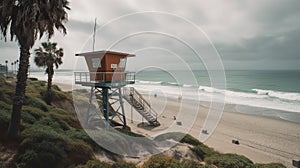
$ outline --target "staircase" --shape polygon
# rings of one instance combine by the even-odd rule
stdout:
[[[157,120],[157,113],[152,109],[150,105],[142,96],[139,92],[132,87],[123,87],[123,98],[130,104],[134,107],[136,111],[144,117],[151,125],[155,126],[159,126],[160,124]]]

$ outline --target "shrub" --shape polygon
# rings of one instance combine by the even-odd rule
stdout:
[[[26,91],[26,95],[32,96],[36,97],[41,98],[40,92],[45,88],[45,81],[36,81],[28,80],[27,83]]]
[[[54,85],[52,85],[52,89],[55,90],[60,91],[62,90],[58,87],[60,86]]]
[[[89,145],[95,150],[100,149],[100,146],[93,140],[92,140],[84,130],[69,130],[66,135],[72,139],[77,139],[82,141]]]
[[[0,82],[0,100],[1,100],[7,103],[12,103],[12,99],[14,95],[14,88],[11,84],[3,83]]]
[[[9,112],[2,110],[0,110],[0,132],[6,131],[8,128],[10,120],[9,113]]]
[[[0,75],[0,83],[5,83],[5,81],[6,81],[4,76]]]
[[[6,103],[2,101],[0,101],[0,111],[10,111],[12,107],[13,106],[9,105]]]
[[[72,115],[63,111],[62,109],[56,109],[55,111],[51,110],[50,115],[50,116],[58,121],[62,121],[66,123],[72,127],[77,129],[81,129],[82,128],[80,124],[80,123],[77,118],[76,118]]]
[[[85,165],[80,165],[76,167],[78,168],[112,168],[112,166],[108,163],[102,162],[98,160],[92,160],[88,161]]]
[[[0,131],[2,132],[7,130],[9,125],[10,120],[10,116],[11,106],[2,101],[0,101]]]
[[[67,94],[62,91],[54,89],[52,89],[52,100],[60,101],[61,100],[72,100],[72,97],[71,99],[70,95]],[[47,95],[47,90],[45,87],[41,89],[40,93],[41,97],[45,100],[45,99]]]
[[[68,155],[68,165],[70,165],[75,164],[75,165],[87,163],[86,162],[89,160],[93,158],[93,153],[92,148],[82,141],[74,140],[70,141],[69,141],[67,145],[66,144],[65,149]]]
[[[64,161],[63,160],[61,160],[66,158],[66,154],[62,147],[63,146],[58,145],[53,142],[45,141],[43,141],[39,143],[35,143],[33,150],[29,149],[25,150],[25,153],[19,157],[19,161],[20,165],[24,165],[21,167],[29,167],[27,168],[36,167],[44,167],[49,168],[56,167],[54,166],[61,164],[59,163]]]
[[[23,123],[32,124],[36,122],[36,118],[34,117],[29,113],[23,112],[21,115],[21,120]]]
[[[93,153],[91,147],[84,142],[80,140],[71,138],[66,136],[65,132],[56,131],[51,127],[54,125],[48,126],[42,125],[36,121],[37,124],[32,125],[31,127],[24,130],[21,135],[21,142],[19,150],[19,155],[17,158],[17,162],[20,167],[54,167],[58,165],[61,167],[67,167],[73,165],[85,163],[89,160],[93,158]],[[31,160],[29,156],[33,156]]]
[[[53,108],[50,110],[50,114],[51,113],[63,115],[70,115],[70,113],[69,113],[64,110],[60,108],[55,108],[57,107]]]
[[[43,117],[46,117],[48,114],[44,112],[40,109],[35,107],[30,106],[26,106],[26,105],[22,107],[22,115],[25,113],[29,113],[31,115],[37,120],[38,120]]]
[[[216,166],[219,168],[255,168],[255,166],[252,161],[245,157],[240,155],[234,154],[216,154],[209,157],[205,158],[205,161],[207,164],[211,164]]]
[[[25,101],[24,100],[24,105],[29,105],[33,107],[35,107],[44,111],[44,112],[48,111],[48,107],[46,103],[42,100],[38,98],[32,96],[28,96],[27,94]]]
[[[19,164],[18,162],[17,167],[29,168],[32,167],[41,167],[42,165],[41,160],[39,160],[38,152],[37,154],[36,152],[32,150],[28,150],[22,155],[20,155],[19,160]]]
[[[150,158],[150,159],[143,164],[142,167],[143,168],[166,168],[164,167],[169,168],[180,168],[179,163],[180,162],[168,156],[162,155],[156,155],[151,157]]]
[[[195,154],[201,158],[201,160],[204,160],[205,157],[208,157],[213,155],[214,154],[219,154],[211,148],[203,144],[199,145],[197,145],[190,149],[195,153]]]
[[[51,128],[57,132],[61,132],[65,130],[69,130],[70,128],[70,127],[67,123],[62,120],[57,119],[48,117],[44,117],[35,123],[36,125],[47,126],[51,127]]]
[[[114,164],[110,167],[115,168],[136,168],[135,164],[131,163],[123,162],[118,162]]]
[[[180,165],[182,168],[205,168],[205,166],[203,166],[200,162],[195,160],[190,160],[186,159],[182,161]]]
[[[179,132],[172,132],[168,133],[162,134],[154,138],[156,139],[153,140],[160,141],[164,141],[170,139],[171,139],[178,142],[185,143],[192,145],[198,145],[203,144],[200,141],[188,134],[183,133]]]
[[[10,94],[5,93],[0,90],[0,100],[5,101],[3,102],[10,103],[11,105],[12,101],[13,95],[8,95]]]
[[[268,164],[255,164],[255,167],[258,168],[286,168],[283,164],[279,163],[270,163]]]
[[[187,134],[179,141],[182,143],[186,143],[191,145],[195,145],[193,146],[198,145],[202,145],[202,143],[197,139],[188,134]]]
[[[61,135],[54,131],[51,127],[46,126],[36,125],[24,130],[21,135],[22,139],[19,150],[19,154],[17,162],[22,167],[54,167],[61,162],[65,160],[66,156],[66,152],[64,151],[64,147],[66,143],[66,138],[62,135]]]

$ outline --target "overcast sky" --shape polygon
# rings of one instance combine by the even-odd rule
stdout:
[[[95,0],[70,0],[69,22],[66,24],[68,32],[65,36],[57,32],[52,40],[57,42],[65,50],[64,63],[60,69],[70,69],[84,66],[74,55],[78,53],[92,50],[93,19],[97,18],[96,50],[110,49],[138,55],[127,62],[134,70],[146,66],[162,66],[174,69],[181,69],[186,67],[199,69],[215,67],[221,67],[221,61],[226,69],[300,69],[300,0],[294,0],[212,0],[208,1],[200,0],[179,1],[169,0]],[[2,39],[0,43],[0,63],[4,64],[5,60],[12,61],[18,59],[19,53],[17,42],[6,42]],[[36,68],[33,63],[33,54],[31,60],[31,68]],[[36,42],[35,49],[43,39]]]

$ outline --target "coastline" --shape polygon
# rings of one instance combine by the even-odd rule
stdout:
[[[246,114],[234,111],[229,111],[226,108],[217,127],[210,137],[203,143],[223,153],[234,153],[246,156],[253,161],[258,163],[277,162],[282,163],[288,167],[292,167],[291,163],[293,159],[300,159],[300,129],[299,131],[300,124],[283,120],[275,117],[265,116],[254,114]],[[168,129],[168,127],[179,120],[174,121],[173,117],[178,109],[182,109],[188,111],[194,108],[186,105],[182,106],[182,108],[178,100],[168,98],[164,108],[158,119],[161,124],[160,127],[149,129],[142,128],[137,126],[141,121],[141,117],[134,110],[134,120],[131,124],[131,110],[130,106],[126,101],[125,108],[128,126],[129,125],[133,131],[148,136],[152,137]],[[209,109],[203,106],[199,106],[198,113],[191,129],[186,132],[197,138],[198,138],[201,129]],[[72,91],[72,86],[55,82],[63,91]],[[240,145],[235,145],[230,142],[234,139],[240,140]],[[183,126],[186,124],[183,121]]]

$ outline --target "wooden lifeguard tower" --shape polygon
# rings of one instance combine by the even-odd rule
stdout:
[[[149,104],[133,87],[129,88],[124,86],[135,83],[135,72],[125,72],[127,60],[128,57],[133,57],[136,55],[124,53],[111,51],[97,51],[95,52],[89,52],[76,54],[76,56],[84,56],[85,59],[88,66],[89,72],[75,72],[75,84],[79,84],[83,86],[91,87],[91,90],[89,100],[89,104],[87,112],[87,124],[94,117],[97,115],[99,116],[103,116],[106,121],[106,126],[110,125],[114,126],[116,123],[113,119],[116,117],[118,117],[124,127],[126,127],[126,121],[123,98],[131,105],[152,125],[156,126],[160,125],[157,119],[157,113],[153,110]],[[98,100],[99,99],[101,103],[99,105],[102,114],[92,113],[90,112],[92,100],[94,94]],[[113,103],[114,105],[118,104],[116,110],[112,107]]]

